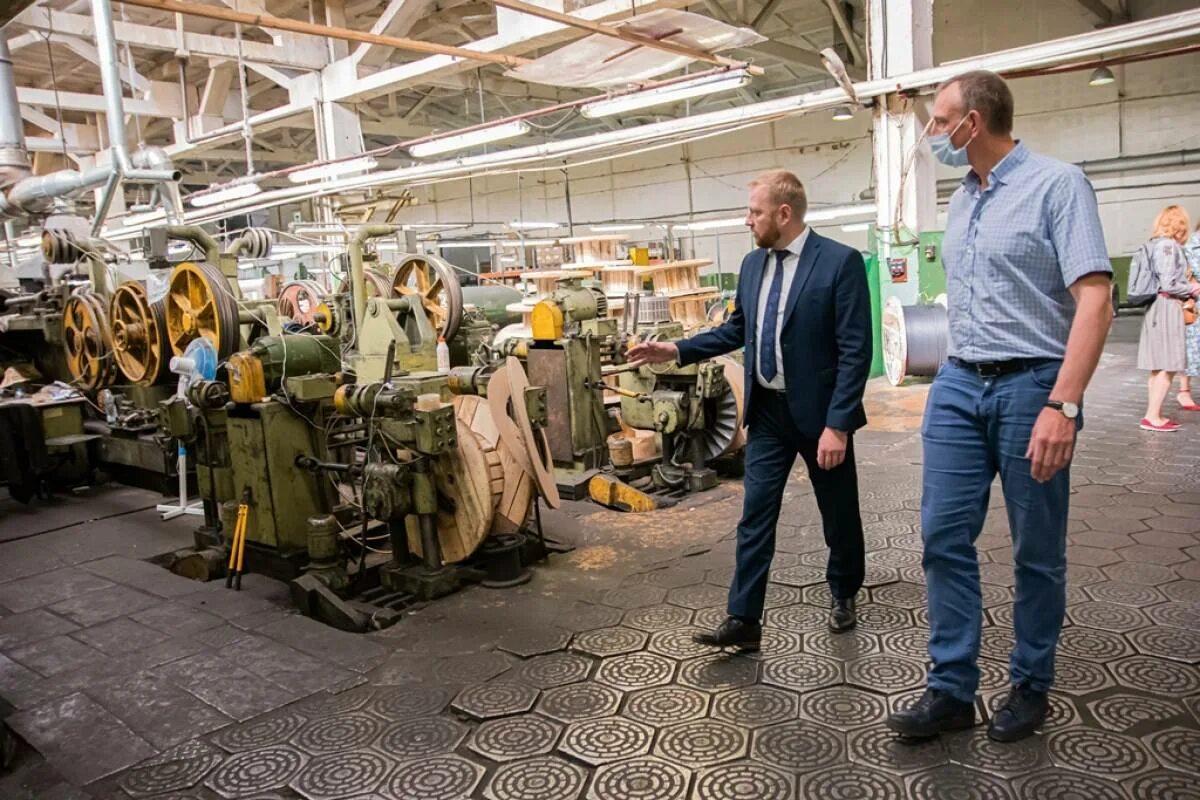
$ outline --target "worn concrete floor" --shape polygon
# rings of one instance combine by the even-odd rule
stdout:
[[[993,745],[980,728],[917,746],[898,743],[880,722],[887,710],[911,701],[922,687],[926,626],[918,524],[922,387],[871,386],[868,399],[875,424],[858,438],[870,566],[856,633],[828,634],[819,519],[801,466],[787,492],[770,592],[766,646],[754,657],[708,653],[690,642],[691,633],[721,620],[742,490],[735,482],[672,509],[635,517],[578,504],[547,516],[547,530],[576,548],[538,568],[530,584],[510,590],[471,589],[427,607],[387,631],[361,637],[340,633],[289,612],[282,586],[252,575],[241,594],[171,576],[143,560],[187,543],[189,522],[160,523],[147,494],[123,489],[73,497],[33,511],[0,505],[0,697],[14,708],[6,721],[30,746],[0,783],[1,798],[399,798],[403,800],[503,800],[701,798],[1054,798],[1186,800],[1200,795],[1200,415],[1174,437],[1140,432],[1145,377],[1132,367],[1139,319],[1121,318],[1087,400],[1085,428],[1073,472],[1068,620],[1060,644],[1052,717],[1038,736],[1017,745]],[[980,717],[1004,694],[1011,637],[1012,555],[999,488],[979,545],[985,607]]]

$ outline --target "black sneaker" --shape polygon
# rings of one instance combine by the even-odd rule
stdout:
[[[1023,739],[1034,733],[1044,723],[1049,707],[1048,693],[1035,691],[1024,684],[1013,688],[1001,706],[992,717],[988,727],[988,737],[995,741],[1009,743]]]
[[[838,633],[849,631],[856,626],[856,602],[854,598],[833,598],[828,624],[831,631]]]
[[[693,641],[699,644],[716,647],[735,647],[742,651],[756,651],[760,648],[761,640],[761,625],[757,622],[749,622],[729,615],[724,621],[713,633],[697,634],[693,637]]]
[[[959,700],[947,692],[931,688],[927,688],[924,694],[911,709],[892,713],[887,720],[888,727],[903,737],[915,739],[930,738],[942,733],[966,729],[975,726],[974,704]]]

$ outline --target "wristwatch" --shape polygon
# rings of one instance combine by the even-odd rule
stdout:
[[[1045,402],[1045,407],[1053,408],[1059,411],[1069,419],[1075,419],[1079,413],[1079,407],[1076,403],[1051,400]]]

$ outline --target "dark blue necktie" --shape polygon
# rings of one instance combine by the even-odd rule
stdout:
[[[764,313],[760,345],[759,368],[760,373],[767,382],[773,381],[777,374],[776,347],[776,337],[777,321],[783,281],[783,262],[789,251],[776,249],[776,266],[769,290]]]

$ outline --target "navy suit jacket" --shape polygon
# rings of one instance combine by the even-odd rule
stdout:
[[[860,252],[812,232],[808,235],[787,297],[780,337],[788,404],[797,428],[805,437],[818,438],[826,426],[849,433],[867,424],[862,399],[872,359],[871,311],[865,265]],[[757,392],[763,391],[756,378],[759,349],[756,327],[760,289],[771,251],[761,247],[747,254],[742,262],[733,314],[720,326],[678,342],[679,362],[684,365],[745,348],[745,407],[747,420]]]

